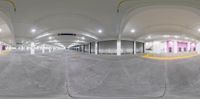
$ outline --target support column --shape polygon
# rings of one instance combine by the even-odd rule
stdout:
[[[117,56],[121,56],[121,40],[117,40]]]
[[[98,42],[95,42],[95,55],[98,55]]]
[[[173,45],[174,49],[174,52],[175,54],[178,53],[177,41],[175,39],[174,42],[174,47]]]
[[[89,43],[89,52],[91,55],[91,45],[93,44]]]
[[[187,44],[187,52],[190,52],[191,50],[191,45],[189,41]]]
[[[133,51],[134,49],[133,54],[136,55],[136,41],[134,41],[133,47],[134,45],[133,49]]]
[[[145,43],[143,43],[143,53],[145,53]]]
[[[86,47],[87,46],[83,45],[83,51],[85,54],[86,50],[85,49]]]
[[[42,52],[44,55],[45,51],[45,45],[43,45],[42,48]]]
[[[49,47],[49,53],[51,53],[51,47]]]
[[[31,55],[35,54],[35,45],[32,41],[31,46],[30,53]]]
[[[79,47],[79,52],[82,52],[82,48],[80,44]]]

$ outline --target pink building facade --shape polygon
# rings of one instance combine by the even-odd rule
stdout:
[[[174,53],[189,52],[195,52],[196,50],[196,46],[197,44],[193,42],[185,41],[172,40],[168,40],[167,43],[166,51],[169,53]]]

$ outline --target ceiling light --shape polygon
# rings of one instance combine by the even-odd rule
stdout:
[[[0,32],[2,32],[2,29],[0,27]]]
[[[147,39],[151,39],[153,37],[149,36],[148,35]]]
[[[79,40],[75,40],[76,43],[82,42]]]
[[[100,30],[98,30],[98,33],[102,33],[103,32],[100,28]]]
[[[94,39],[97,40],[99,39],[95,36],[89,34],[85,34],[85,32],[83,35]]]
[[[38,30],[35,29],[32,29],[31,32],[34,33]]]
[[[133,29],[132,28],[131,33],[135,33],[135,31],[137,30]]]
[[[54,38],[52,37],[47,38],[50,40],[51,40]]]
[[[178,36],[173,36],[176,38],[181,38]]]
[[[51,35],[48,33],[41,35],[35,38],[38,39],[43,38],[43,37]]]
[[[73,41],[76,43],[85,43],[85,41],[77,40]]]
[[[184,38],[187,40],[190,38],[186,37]]]
[[[167,38],[171,36],[168,35],[164,35],[163,37]]]
[[[199,27],[198,32],[200,32],[200,28]]]
[[[70,48],[73,47],[77,45],[77,43],[73,43],[71,44],[66,48]]]
[[[60,41],[56,40],[52,40],[54,41],[47,41],[53,43],[58,43]]]
[[[81,37],[82,40],[85,40],[85,37]]]

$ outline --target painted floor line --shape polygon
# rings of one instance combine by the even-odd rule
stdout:
[[[169,57],[160,57],[156,56],[144,55],[143,58],[146,58],[158,60],[173,60],[184,59],[191,58],[199,55],[197,54],[193,55],[185,56],[183,56]]]

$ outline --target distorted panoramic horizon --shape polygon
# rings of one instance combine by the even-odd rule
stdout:
[[[0,99],[199,99],[200,97],[200,5],[200,1],[196,0],[0,0]]]

